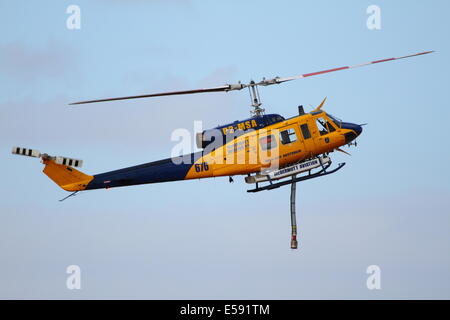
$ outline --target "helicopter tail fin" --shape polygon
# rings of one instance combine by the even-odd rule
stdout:
[[[39,150],[19,147],[13,147],[12,154],[42,159],[42,163],[46,165],[43,171],[46,175],[63,189],[67,191],[79,191],[84,190],[89,182],[93,180],[93,176],[85,174],[75,169],[74,167],[81,167],[83,162],[82,160],[74,159],[60,156],[54,157],[44,153],[43,155]]]
[[[45,160],[44,158],[43,163],[46,165],[43,171],[46,175],[63,189],[67,191],[80,191],[85,189],[87,185],[93,178],[93,176],[88,175],[70,166],[56,163],[54,160]]]

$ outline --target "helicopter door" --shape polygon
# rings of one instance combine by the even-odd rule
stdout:
[[[221,147],[219,152],[215,151],[211,152],[211,162],[214,163],[213,168],[213,176],[222,176],[240,174],[248,172],[252,172],[259,169],[260,167],[257,150],[257,144],[258,138],[257,134],[246,135],[248,136],[243,135],[237,138]]]
[[[311,126],[311,121],[310,123],[309,121],[299,125],[300,131],[303,139],[304,147],[306,154],[312,154],[315,148],[315,145],[313,137],[313,132],[315,128],[315,127]]]
[[[296,125],[289,125],[279,129],[279,149],[280,161],[288,163],[296,160],[305,150],[304,145],[300,136],[298,130],[296,130]]]

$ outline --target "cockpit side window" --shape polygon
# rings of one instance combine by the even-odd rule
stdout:
[[[319,130],[320,134],[321,135],[325,135],[329,133],[326,125],[326,121],[322,118],[317,118],[316,120],[316,124]]]
[[[283,145],[291,143],[297,141],[297,137],[294,128],[290,128],[286,130],[280,132],[280,140]]]
[[[326,124],[327,127],[329,132],[334,132],[336,130],[332,123],[329,121],[327,121]]]
[[[329,133],[333,132],[336,130],[332,123],[321,117],[322,118],[317,118],[316,121],[317,126],[321,135],[325,135]]]
[[[329,117],[336,126],[337,128],[341,128],[342,124],[342,120],[341,120],[338,118],[332,115],[327,113],[326,115]]]

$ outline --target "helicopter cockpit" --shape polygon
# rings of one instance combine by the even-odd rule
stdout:
[[[347,143],[349,143],[355,139],[355,138],[361,134],[362,130],[362,125],[352,123],[344,122],[338,118],[332,115],[325,112],[313,112],[312,115],[320,116],[316,120],[316,124],[321,136],[328,134],[337,130],[338,129],[348,129],[354,131],[345,133],[345,138]]]
[[[342,126],[342,120],[328,113],[325,113],[327,117],[331,119],[331,121],[335,124],[337,128],[341,128]]]
[[[342,121],[339,119],[327,113],[323,112],[320,112],[316,113],[312,113],[315,115],[319,114],[322,116],[318,118],[316,118],[316,123],[318,130],[319,128],[320,135],[325,135],[329,133],[333,132],[342,127]]]

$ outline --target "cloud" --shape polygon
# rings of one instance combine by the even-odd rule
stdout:
[[[239,108],[244,97],[225,93],[208,93],[210,94],[166,97],[74,106],[67,106],[73,100],[61,95],[40,102],[30,97],[9,102],[0,103],[0,133],[4,147],[8,149],[15,145],[39,149],[44,152],[60,152],[61,154],[74,155],[91,159],[95,157],[105,159],[107,154],[115,154],[125,163],[130,164],[130,157],[134,154],[149,161],[168,157],[176,143],[170,140],[173,130],[186,127],[192,134],[192,147],[194,143],[193,126],[195,120],[204,120],[204,129],[233,121],[233,113],[239,113],[243,119],[247,113]],[[153,92],[185,89],[224,84],[230,79],[234,79],[235,69],[230,67],[216,70],[198,81],[188,83],[179,78],[170,77],[162,80],[157,87],[145,89],[141,92]],[[123,93],[109,92],[104,96],[116,96]],[[79,97],[79,100],[98,97],[97,96]],[[122,164],[111,161],[111,166]],[[123,94],[135,94],[133,92]]]
[[[45,46],[37,48],[18,43],[11,43],[0,46],[0,67],[5,75],[20,81],[33,82],[40,79],[48,77],[53,78],[59,78],[67,74],[69,71],[74,69],[74,57],[70,48],[59,42],[53,41],[48,41]]]

